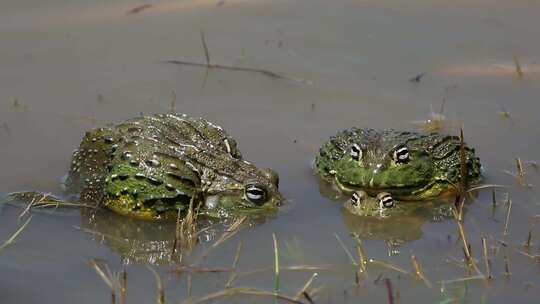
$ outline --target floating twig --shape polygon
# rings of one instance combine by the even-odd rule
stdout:
[[[175,60],[165,60],[161,62],[166,63],[199,67],[204,67],[210,69],[216,69],[247,72],[259,73],[272,78],[279,79],[296,82],[309,85],[312,85],[312,82],[308,80],[297,78],[292,77],[277,73],[269,70],[249,67],[241,67],[229,65],[215,64],[211,63],[210,58],[209,51],[206,42],[205,37],[203,31],[200,32],[201,40],[205,57],[205,63],[197,62],[193,61]]]
[[[131,9],[126,12],[126,15],[130,15],[139,13],[143,11],[153,7],[153,5],[149,4],[143,4],[138,6],[137,6]]]
[[[513,56],[513,60],[515,65],[516,73],[520,79],[521,78],[525,75],[524,74],[523,71],[521,67],[521,65],[517,57],[515,56]]]
[[[418,74],[409,79],[410,82],[416,83],[420,83],[420,82],[425,75],[425,73],[421,73],[419,74]]]

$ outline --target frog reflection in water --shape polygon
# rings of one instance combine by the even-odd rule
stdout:
[[[334,193],[325,195],[334,198],[342,198],[344,194],[347,199],[343,206],[345,217],[349,219],[353,214],[358,222],[362,221],[362,225],[357,225],[369,230],[361,232],[372,237],[391,238],[393,233],[401,234],[401,238],[420,237],[422,223],[431,220],[440,220],[451,215],[451,206],[444,197],[456,192],[462,180],[461,173],[460,149],[461,143],[458,137],[435,133],[427,134],[389,130],[381,130],[352,128],[338,133],[322,146],[315,160],[316,171],[325,183],[330,185]],[[468,184],[478,183],[481,178],[481,168],[479,160],[474,154],[474,150],[464,145],[464,151]],[[403,232],[390,228],[403,221],[408,221],[407,226],[399,225],[401,229],[410,229],[415,236],[404,236]]]
[[[235,141],[220,127],[202,118],[194,118],[181,114],[161,114],[153,116],[141,117],[128,120],[109,128],[99,128],[88,131],[84,137],[78,149],[74,151],[71,166],[66,183],[66,191],[79,196],[80,202],[98,202],[102,206],[122,215],[151,220],[175,217],[179,210],[186,210],[192,202],[194,206],[200,206],[199,213],[214,218],[225,218],[233,214],[252,214],[263,215],[275,212],[283,199],[278,190],[278,175],[269,169],[260,169],[243,159]]]

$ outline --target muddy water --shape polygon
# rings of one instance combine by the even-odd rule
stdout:
[[[139,115],[170,110],[172,95],[176,95],[175,110],[204,117],[220,124],[236,137],[247,159],[280,172],[282,190],[291,202],[276,218],[242,231],[201,261],[207,267],[229,267],[240,239],[244,242],[239,268],[243,272],[273,265],[272,232],[278,236],[282,265],[333,265],[329,270],[281,271],[281,293],[293,296],[314,272],[319,273],[311,287],[322,287],[316,295],[316,303],[387,302],[386,278],[391,280],[395,301],[402,303],[470,302],[479,303],[535,302],[540,288],[540,263],[520,252],[529,230],[533,226],[533,256],[538,250],[540,230],[532,225],[540,212],[539,173],[526,164],[526,188],[502,170],[515,171],[514,159],[539,160],[540,44],[537,39],[540,20],[536,17],[540,6],[532,1],[454,1],[450,3],[427,1],[231,1],[148,1],[152,6],[133,15],[126,12],[144,3],[137,1],[4,1],[0,6],[0,192],[31,189],[60,193],[59,181],[68,169],[70,155],[86,129]],[[417,127],[410,122],[429,118],[431,104],[437,110],[444,98],[448,132],[456,132],[455,126],[464,126],[466,141],[475,146],[485,168],[486,183],[510,185],[507,190],[496,192],[499,205],[493,212],[490,192],[481,192],[467,209],[464,228],[482,273],[481,237],[486,237],[494,278],[488,285],[482,280],[444,282],[478,275],[462,267],[462,248],[455,221],[406,218],[381,224],[358,220],[341,211],[339,204],[323,196],[309,166],[319,145],[338,130],[352,126],[409,129]],[[90,258],[104,259],[114,271],[125,267],[128,273],[128,303],[152,303],[155,298],[155,279],[141,261],[152,261],[163,280],[167,303],[177,303],[187,298],[187,275],[173,276],[164,254],[172,237],[170,225],[147,225],[104,214],[90,224],[87,216],[74,209],[33,213],[33,219],[14,245],[0,252],[0,303],[108,303],[110,298],[107,287],[88,265]],[[416,255],[432,287],[415,278],[383,267],[368,266],[368,275],[355,287],[354,270],[333,234],[339,235],[350,251],[356,252],[350,231],[361,234],[366,255],[412,271],[410,256]],[[307,80],[313,84],[273,79],[266,75],[163,64],[160,60],[177,59],[204,61],[199,32],[205,33],[212,62],[262,68]],[[197,273],[192,275],[192,296],[196,299],[224,288],[229,274]],[[23,223],[17,219],[23,209],[8,205],[0,210],[0,240],[5,240]],[[239,278],[234,285],[272,290],[275,282],[270,271]],[[220,300],[224,303],[273,302],[267,298],[246,296]],[[506,217],[505,192],[512,201],[507,234],[503,235]],[[212,241],[198,245],[186,259],[192,262]],[[518,78],[513,57],[517,58],[525,75]],[[389,246],[387,239],[401,239],[401,246]],[[505,276],[505,255],[509,261],[511,275]],[[425,72],[418,84],[408,79]],[[147,245],[138,256],[136,243]]]

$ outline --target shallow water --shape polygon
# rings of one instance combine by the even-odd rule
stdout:
[[[144,3],[137,1],[27,1],[4,1],[0,6],[0,168],[0,192],[35,189],[58,193],[61,177],[67,172],[70,156],[86,129],[139,115],[169,111],[174,90],[177,111],[208,118],[226,128],[238,141],[245,157],[262,167],[271,167],[280,173],[281,189],[290,202],[278,216],[241,232],[212,252],[201,264],[208,267],[230,267],[239,241],[244,241],[238,269],[244,271],[273,266],[272,232],[279,238],[281,265],[332,265],[330,270],[281,271],[281,293],[293,296],[314,272],[319,273],[312,286],[323,288],[316,294],[315,303],[387,302],[386,278],[390,279],[396,299],[401,303],[472,302],[499,303],[536,301],[540,286],[540,262],[519,252],[531,226],[533,233],[532,255],[538,251],[540,232],[534,216],[540,214],[539,173],[526,164],[526,181],[533,187],[523,187],[502,170],[515,171],[515,159],[538,160],[540,145],[538,112],[540,87],[538,30],[540,5],[532,1],[406,1],[233,1],[149,1],[153,6],[134,15],[125,12]],[[488,285],[484,280],[444,283],[440,281],[476,276],[462,267],[463,252],[454,220],[430,221],[404,220],[376,226],[385,233],[363,236],[365,253],[371,258],[386,261],[412,272],[410,257],[415,254],[432,286],[384,267],[368,266],[368,276],[356,287],[354,269],[333,234],[338,234],[351,252],[356,253],[350,231],[369,232],[369,222],[357,222],[341,210],[339,204],[323,196],[309,166],[321,143],[339,130],[353,126],[380,128],[415,129],[411,122],[428,118],[431,104],[437,110],[443,99],[450,132],[456,132],[455,126],[464,126],[466,141],[475,147],[485,169],[485,183],[507,185],[512,204],[507,235],[503,234],[506,215],[503,190],[496,193],[500,205],[492,212],[491,191],[481,192],[467,209],[464,228],[482,273],[481,236],[487,238],[494,278]],[[113,270],[128,270],[128,303],[151,303],[155,301],[155,281],[151,272],[128,254],[134,246],[104,238],[100,233],[124,239],[152,240],[155,264],[173,228],[131,222],[105,213],[98,221],[103,227],[87,226],[87,218],[76,210],[57,210],[53,212],[33,212],[32,220],[14,244],[0,252],[0,303],[109,303],[108,288],[89,265],[91,258],[104,259]],[[205,32],[212,62],[262,68],[307,80],[313,84],[274,79],[258,74],[173,65],[159,62],[166,59],[204,60],[199,31]],[[171,275],[171,265],[154,266],[163,279],[167,304],[187,299],[187,275]],[[191,277],[194,300],[222,289],[230,274],[195,273]],[[23,222],[17,219],[23,208],[3,205],[0,215],[0,240],[6,240]],[[251,286],[271,291],[274,287],[274,275],[269,271],[239,278],[233,286]],[[194,262],[213,240],[199,244],[186,259]],[[234,303],[273,302],[272,298],[234,297]],[[402,237],[406,242],[397,247],[387,245],[386,235]],[[525,73],[521,79],[514,70],[514,55]],[[511,275],[505,276],[504,258],[508,257]],[[421,73],[426,73],[418,84],[408,80]]]

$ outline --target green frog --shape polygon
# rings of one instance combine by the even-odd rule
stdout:
[[[65,184],[67,192],[78,195],[80,202],[97,202],[102,206],[120,214],[142,219],[154,220],[175,217],[178,211],[186,210],[191,205],[197,208],[197,213],[216,218],[225,218],[230,215],[247,213],[261,215],[274,212],[284,199],[278,189],[278,175],[270,169],[262,169],[243,159],[235,140],[220,127],[202,118],[195,118],[182,114],[156,114],[158,115],[134,118],[106,128],[97,128],[86,132],[79,148],[74,151],[70,169]]]
[[[434,133],[425,134],[404,131],[352,128],[338,133],[321,147],[315,161],[315,170],[322,179],[332,183],[340,190],[349,194],[361,190],[372,196],[385,193],[391,197],[392,201],[420,201],[432,199],[456,192],[462,180],[461,171],[461,142],[459,137]],[[479,158],[475,156],[475,150],[464,144],[464,153],[467,176],[465,181],[469,184],[474,184],[479,182],[481,178],[481,167]]]

